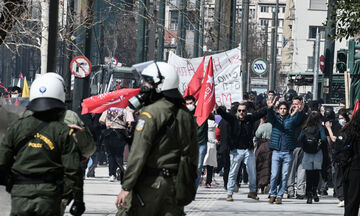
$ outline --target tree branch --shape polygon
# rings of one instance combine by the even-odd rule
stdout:
[[[2,44],[7,34],[12,28],[15,23],[16,19],[20,17],[23,13],[25,11],[25,7],[26,5],[23,0],[4,0],[3,12],[1,17],[0,20],[0,45]]]

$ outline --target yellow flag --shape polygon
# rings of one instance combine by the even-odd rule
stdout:
[[[22,97],[29,97],[29,93],[30,93],[29,87],[27,81],[25,76],[24,81],[22,95]]]

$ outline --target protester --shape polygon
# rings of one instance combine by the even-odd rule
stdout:
[[[344,176],[344,187],[345,209],[344,216],[357,216],[359,211],[360,199],[360,144],[360,112],[358,111],[353,114],[352,118],[348,124],[347,123],[343,129],[345,136],[340,138],[345,139],[342,149],[344,156],[343,162]]]
[[[9,88],[9,89],[11,97],[12,98],[18,98],[22,96],[22,89],[20,87],[16,86],[12,87]]]
[[[321,114],[317,112],[312,112],[309,116],[303,127],[303,129],[298,139],[298,141],[302,144],[302,148],[304,152],[304,156],[302,162],[302,166],[306,171],[306,189],[307,203],[311,204],[313,198],[315,202],[319,202],[319,198],[317,194],[317,188],[319,183],[320,173],[321,168],[322,170],[323,156],[323,152],[328,152],[325,150],[327,147],[327,139],[324,128],[322,125]]]
[[[211,113],[208,120],[208,137],[207,148],[207,152],[204,159],[204,165],[206,168],[206,180],[205,184],[206,188],[211,188],[211,186],[213,175],[214,168],[218,166],[217,161],[217,153],[216,149],[217,141],[215,135],[215,131],[217,127],[217,125],[214,118],[214,114],[212,113]]]
[[[255,112],[251,115],[247,115],[247,108],[246,103],[240,103],[237,109],[237,115],[235,116],[228,113],[221,109],[217,109],[218,114],[228,121],[231,127],[231,133],[230,135],[232,140],[230,143],[230,169],[228,182],[227,187],[227,201],[233,201],[233,194],[237,178],[237,175],[242,161],[246,164],[247,171],[249,176],[249,190],[248,197],[259,201],[259,197],[257,196],[256,179],[256,165],[255,156],[253,150],[254,146],[253,142],[254,132],[254,123],[261,118],[266,115],[266,110],[264,109],[258,112]]]
[[[257,183],[257,187],[261,189],[261,193],[264,194],[264,193],[268,193],[269,189],[271,170],[271,161],[272,153],[269,147],[269,142],[271,138],[272,126],[267,120],[266,116],[264,116],[261,120],[260,125],[256,131],[255,135],[256,139],[256,149],[255,153],[256,161],[256,167],[257,177],[256,175]]]
[[[343,176],[343,168],[341,164],[343,146],[344,148],[343,136],[345,136],[341,130],[345,125],[344,123],[342,127],[336,119],[335,121],[335,113],[333,110],[329,110],[330,114],[327,116],[325,111],[325,117],[328,116],[326,119],[325,126],[328,132],[329,136],[329,140],[331,147],[333,172],[334,195],[338,198],[339,202],[337,206],[340,207],[344,207],[345,204],[344,199]]]
[[[125,145],[127,144],[126,139],[126,129],[134,120],[132,112],[130,108],[123,109],[121,108],[111,108],[103,112],[99,119],[100,123],[105,125],[107,129],[103,135],[106,148],[108,156],[109,166],[109,181],[113,183],[116,179],[121,180],[124,172],[123,163],[123,156]],[[118,167],[120,170],[119,175],[115,174]]]
[[[270,196],[269,203],[274,203],[276,199],[276,204],[282,204],[282,200],[287,184],[289,170],[291,166],[293,156],[292,153],[295,147],[295,141],[294,132],[296,128],[302,120],[303,116],[303,112],[304,104],[302,103],[294,109],[294,111],[289,115],[289,105],[284,101],[279,103],[278,108],[278,114],[275,114],[274,110],[274,106],[277,98],[272,99],[274,100],[268,99],[267,102],[268,109],[267,119],[273,125],[270,145],[269,147],[273,150],[272,157],[271,171],[270,190]],[[277,190],[277,180],[280,173],[281,181],[279,190]]]
[[[293,152],[293,160],[290,171],[287,184],[288,184],[287,191],[287,198],[291,198],[304,199],[305,197],[305,171],[302,166],[303,155],[303,151],[301,147],[301,145],[296,139],[295,142],[295,148]],[[300,96],[295,96],[293,99],[292,104],[290,109],[290,113],[293,113],[293,109],[294,110],[301,105],[302,99]],[[300,133],[302,128],[301,126],[306,119],[307,118],[305,112],[301,122],[300,123],[300,124],[295,127],[295,137],[298,137]]]
[[[100,138],[101,134],[101,131],[103,128],[99,121],[101,114],[91,113],[87,113],[89,114],[82,115],[81,118],[86,126],[90,129],[92,135],[95,143],[96,145],[96,151],[91,157],[92,163],[88,170],[87,175],[87,177],[95,177],[95,169],[97,166],[100,152],[101,148]]]
[[[222,118],[220,122],[218,127],[220,128],[220,147],[219,151],[221,154],[222,161],[224,168],[223,176],[224,186],[225,190],[227,190],[227,186],[229,173],[230,169],[230,148],[232,140],[230,135],[231,133],[231,126],[228,121]],[[233,112],[230,112],[235,115],[237,107],[233,106],[232,108]],[[220,106],[219,109],[227,110],[226,109],[226,108]]]
[[[204,159],[207,151],[208,133],[208,123],[206,120],[200,127],[196,122],[196,118],[194,115],[194,120],[197,126],[197,133],[199,149],[199,153],[198,170],[199,175],[196,181],[196,187],[198,188],[199,185],[201,180],[201,176],[203,165]],[[190,95],[189,95],[185,97],[185,100],[186,106],[190,112],[190,113],[195,114],[196,105],[195,107],[195,100],[194,96]]]

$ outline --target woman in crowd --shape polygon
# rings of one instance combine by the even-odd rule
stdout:
[[[257,177],[256,175],[257,183],[257,187],[261,189],[261,193],[264,194],[264,193],[268,193],[269,189],[271,170],[271,163],[272,153],[269,147],[269,142],[271,138],[272,127],[271,123],[267,122],[267,119],[265,115],[260,121],[260,124],[255,134],[256,142],[256,149],[255,153],[256,161],[256,167]],[[265,190],[265,187],[267,187],[267,190]]]
[[[317,194],[317,189],[319,182],[320,176],[320,172],[322,168],[323,158],[323,152],[326,152],[327,144],[327,139],[324,127],[322,125],[322,115],[318,112],[312,112],[305,123],[298,139],[299,143],[301,143],[304,153],[302,162],[302,166],[306,171],[306,189],[307,203],[311,204],[313,198],[315,202],[319,202],[319,198]]]
[[[353,116],[350,122],[346,124],[343,130],[345,137],[341,138],[345,139],[345,145],[343,146],[344,164],[343,162],[344,170],[344,187],[345,209],[345,216],[357,216],[358,214],[360,202],[360,147],[360,112],[356,112]]]
[[[206,167],[207,171],[206,183],[205,184],[206,188],[210,188],[211,186],[214,167],[217,167],[217,153],[216,146],[217,142],[216,138],[215,133],[217,127],[217,123],[215,122],[214,115],[215,114],[211,113],[208,120],[208,133],[207,152],[204,161],[204,166]]]

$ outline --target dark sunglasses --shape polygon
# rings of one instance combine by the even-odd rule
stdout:
[[[240,112],[244,112],[244,113],[248,111],[244,109],[239,109],[236,111]]]

